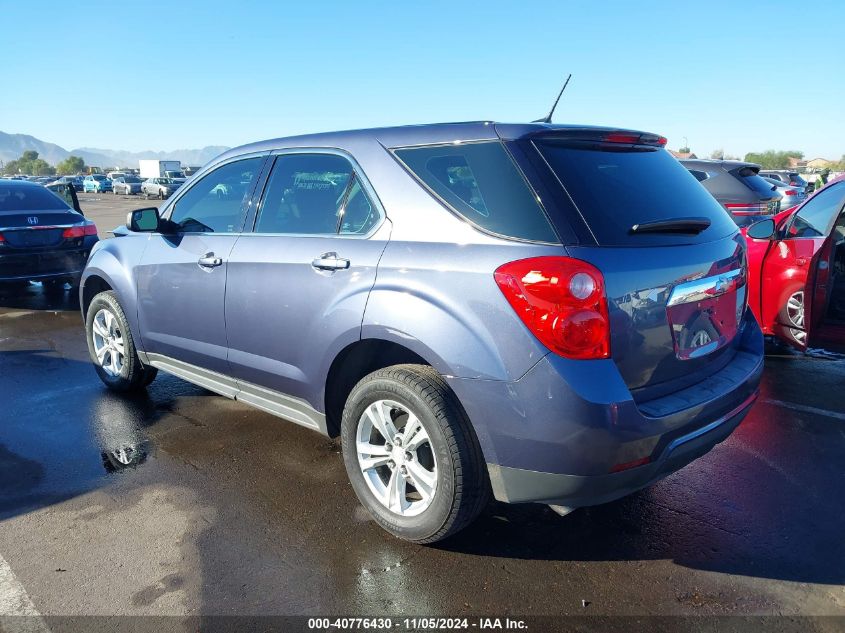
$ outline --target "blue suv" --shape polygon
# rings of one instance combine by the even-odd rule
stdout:
[[[207,165],[160,207],[134,210],[114,238],[96,244],[83,274],[80,295],[91,359],[103,383],[118,392],[145,388],[160,370],[341,440],[345,466],[357,496],[379,524],[395,536],[418,542],[433,542],[453,534],[474,519],[489,500],[545,503],[563,515],[575,508],[607,502],[649,485],[710,450],[739,424],[756,399],[762,367],[764,339],[747,304],[746,245],[731,217],[666,150],[662,136],[628,130],[557,125],[478,122],[363,130],[270,140],[229,150]]]

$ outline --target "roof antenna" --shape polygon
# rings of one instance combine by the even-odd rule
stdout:
[[[571,78],[572,74],[570,73],[567,78],[552,107],[550,111],[546,117],[533,121],[531,122],[538,123],[543,123],[550,124],[551,122],[552,116],[557,106],[559,101]]]

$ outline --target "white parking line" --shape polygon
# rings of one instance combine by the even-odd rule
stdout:
[[[40,628],[34,628],[31,630],[48,630],[34,604],[29,597],[21,583],[17,579],[6,561],[0,555],[0,617],[7,616],[35,616],[40,622]]]
[[[824,416],[840,420],[845,421],[845,413],[837,412],[810,406],[797,404],[773,399],[763,399],[762,402],[785,408],[791,409],[796,411],[808,413]]]

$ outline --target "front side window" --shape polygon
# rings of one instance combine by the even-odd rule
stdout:
[[[365,234],[377,223],[378,217],[369,199],[361,188],[350,162],[342,156],[331,154],[288,154],[277,157],[268,181],[255,229],[257,233],[297,234],[302,235]]]
[[[787,237],[823,237],[827,235],[840,211],[845,203],[845,184],[838,183],[821,191],[803,205],[800,210],[794,217],[790,226],[787,231]]]
[[[229,233],[239,231],[241,227],[243,204],[250,192],[264,160],[262,156],[227,163],[216,168],[192,185],[177,201],[169,219],[176,224],[181,232],[208,232]]]

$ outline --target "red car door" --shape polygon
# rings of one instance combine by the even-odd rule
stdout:
[[[762,248],[758,240],[749,240],[750,263],[757,249],[764,248],[760,273],[760,289],[761,320],[766,330],[799,349],[804,349],[816,339],[816,330],[821,327],[825,316],[830,287],[830,264],[832,247],[826,245],[832,242],[831,233],[845,201],[845,182],[839,182],[824,188],[801,206],[783,226],[775,240]]]
[[[845,352],[845,208],[839,212],[832,230],[824,242],[818,254],[812,284],[812,297],[809,345],[813,347],[819,347],[832,351]]]

